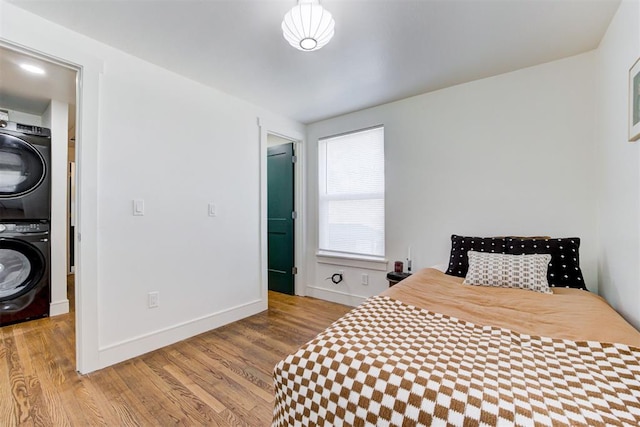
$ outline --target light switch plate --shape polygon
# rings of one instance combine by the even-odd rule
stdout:
[[[155,308],[159,307],[159,292],[157,291],[153,291],[148,293],[148,308]]]
[[[134,200],[133,201],[133,215],[136,216],[143,216],[145,212],[144,201],[145,200],[140,199],[136,199]]]
[[[217,216],[216,209],[216,205],[213,203],[209,203],[208,206],[208,215],[212,217],[216,217]]]

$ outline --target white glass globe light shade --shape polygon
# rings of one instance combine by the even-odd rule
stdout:
[[[302,51],[312,51],[320,49],[330,41],[334,34],[334,29],[335,23],[331,14],[322,7],[317,0],[300,0],[298,5],[292,8],[284,17],[282,24],[283,37],[294,47]]]

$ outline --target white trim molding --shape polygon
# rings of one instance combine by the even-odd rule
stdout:
[[[307,283],[306,255],[306,235],[305,184],[305,177],[306,153],[304,141],[304,135],[301,131],[283,123],[273,123],[258,117],[257,122],[260,136],[259,140],[260,160],[260,215],[261,283],[262,295],[266,298],[268,287],[268,268],[267,253],[268,249],[267,204],[267,139],[269,134],[289,140],[294,143],[294,148],[297,159],[295,166],[295,210],[298,215],[295,221],[294,229],[295,247],[295,267],[297,267],[297,273],[294,278],[295,295],[305,296]]]
[[[358,268],[380,271],[386,271],[388,267],[388,259],[383,258],[360,256],[350,256],[339,254],[341,255],[320,251],[316,253],[316,258],[318,263]]]
[[[266,298],[254,301],[184,322],[128,339],[123,341],[100,347],[99,352],[99,369],[112,365],[174,343],[259,313],[269,308]]]
[[[349,293],[312,286],[307,286],[308,296],[328,301],[330,301],[354,307],[363,303],[368,297],[360,295],[349,294]]]
[[[56,301],[52,301],[50,304],[50,316],[55,316],[68,313],[70,308],[68,299],[63,299],[65,300]]]

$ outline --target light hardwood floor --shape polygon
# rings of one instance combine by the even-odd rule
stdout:
[[[81,377],[75,370],[74,313],[0,328],[0,425],[86,426],[91,425],[119,426],[124,425],[157,426],[172,425],[269,426],[271,421],[274,398],[272,371],[275,364],[348,311],[349,307],[310,298],[296,297],[270,292],[268,311],[108,368]]]

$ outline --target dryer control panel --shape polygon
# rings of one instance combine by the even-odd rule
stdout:
[[[44,232],[49,231],[49,224],[41,223],[0,223],[0,233],[33,233]]]
[[[27,135],[31,135],[49,138],[51,137],[51,129],[42,127],[24,124],[8,121],[0,120],[0,128],[2,128],[13,131],[20,132]]]

